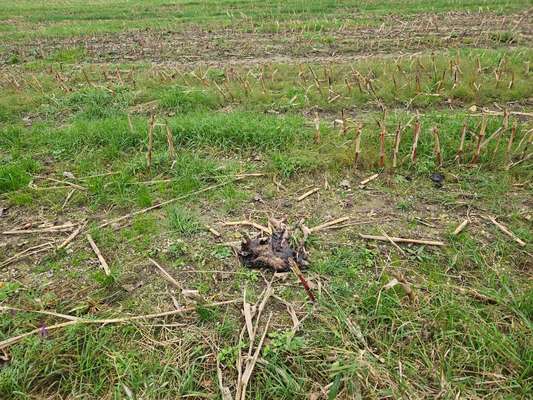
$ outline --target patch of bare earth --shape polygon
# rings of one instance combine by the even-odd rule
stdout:
[[[389,15],[380,26],[344,26],[339,29],[318,33],[289,30],[277,32],[245,32],[233,29],[215,30],[204,30],[200,28],[187,28],[181,31],[146,30],[59,39],[41,39],[32,41],[22,46],[18,43],[4,44],[5,51],[0,57],[0,65],[16,54],[23,59],[44,58],[56,51],[67,48],[84,48],[86,52],[85,62],[128,62],[139,61],[155,63],[204,64],[210,65],[243,64],[262,62],[307,62],[315,60],[331,60],[377,54],[410,53],[430,49],[434,50],[461,47],[482,47],[491,48],[528,43],[532,37],[531,13],[527,11],[510,15],[500,15],[489,13],[456,13],[419,15],[416,19],[408,19]],[[507,35],[502,39],[498,37],[498,31]]]

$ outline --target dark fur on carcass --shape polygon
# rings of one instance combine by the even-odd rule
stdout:
[[[267,237],[260,237],[243,241],[239,255],[241,262],[246,266],[250,268],[269,268],[276,272],[285,272],[291,269],[289,260],[292,259],[295,263],[301,267],[305,267],[309,264],[306,259],[306,254],[303,248],[295,250],[290,246],[289,239],[290,236],[287,227],[279,221],[271,220],[271,224],[274,228],[271,236]]]

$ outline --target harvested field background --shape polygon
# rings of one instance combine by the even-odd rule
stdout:
[[[533,149],[532,9],[530,1],[378,0],[192,1],[0,0],[0,399],[8,399],[378,399],[528,399],[533,395],[532,153]]]

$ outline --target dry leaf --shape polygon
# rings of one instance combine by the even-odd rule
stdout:
[[[202,296],[200,295],[198,290],[187,289],[183,289],[182,292],[183,297],[190,302],[201,303],[205,302]]]
[[[399,281],[395,278],[392,279],[392,280],[387,283],[387,284],[383,286],[383,290],[388,290],[394,287],[399,284]]]
[[[128,399],[134,399],[134,397],[133,393],[129,387],[128,387],[124,384],[122,384],[124,391],[125,392]]]
[[[250,339],[252,341],[254,336],[253,335],[252,313],[250,304],[245,301],[247,300],[244,300],[243,307],[243,312],[245,319],[247,331]]]

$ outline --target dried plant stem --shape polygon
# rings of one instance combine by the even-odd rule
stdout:
[[[518,243],[518,244],[523,247],[527,244],[519,238],[502,224],[496,221],[496,219],[491,216],[486,217],[501,231]]]
[[[315,133],[314,140],[316,144],[320,144],[321,139],[320,128],[320,119],[318,114],[319,113],[315,111],[315,116],[314,120],[315,128]]]
[[[299,202],[310,196],[315,193],[319,191],[319,188],[314,188],[310,190],[298,197],[297,200]]]
[[[158,313],[125,317],[106,319],[85,319],[66,315],[62,317],[69,319],[69,321],[45,327],[47,331],[55,330],[64,327],[72,325],[90,325],[88,324],[104,325],[124,323],[135,321],[159,318],[196,311],[198,306],[194,305],[194,306]],[[17,336],[4,340],[0,342],[0,350],[7,348],[14,344],[15,344],[27,337],[38,334],[42,331],[42,328],[38,328]],[[241,302],[241,298],[240,299],[232,300],[218,302],[207,304],[203,304],[202,307],[214,307],[222,305],[226,305]],[[9,308],[0,306],[0,311],[6,310]],[[62,315],[53,313],[58,316]]]
[[[324,94],[321,87],[320,83],[316,74],[310,65],[308,65],[308,69],[309,69],[313,77],[315,84],[315,85],[322,96],[324,96]]]
[[[354,165],[355,169],[356,168],[360,157],[361,149],[360,145],[361,145],[362,124],[358,124],[355,130],[355,139],[354,137],[355,144]]]
[[[160,264],[151,258],[149,258],[149,260],[159,271],[162,276],[170,283],[176,288],[183,290],[183,289],[182,285],[171,276]]]
[[[456,157],[456,159],[459,163],[461,160],[463,155],[465,138],[467,129],[467,124],[466,120],[465,120],[462,127],[461,134],[460,142]]]
[[[253,227],[267,234],[272,234],[272,231],[268,228],[252,221],[242,220],[244,221],[237,221],[227,222],[222,225],[225,226],[248,226]]]
[[[347,133],[348,127],[345,110],[343,108],[341,112],[342,125],[341,134],[344,135]]]
[[[468,218],[467,220],[466,218],[461,224],[457,226],[453,233],[454,235],[458,235],[462,232],[469,222]]]
[[[397,168],[397,160],[399,151],[399,147],[401,138],[401,126],[399,122],[398,124],[395,135],[395,140],[393,156],[393,168]]]
[[[432,131],[434,138],[434,142],[435,142],[434,146],[434,150],[437,163],[438,167],[442,167],[442,158],[440,142],[439,131],[437,127],[433,127]]]
[[[317,301],[311,289],[309,284],[305,278],[303,274],[297,264],[293,259],[289,259],[289,261],[290,267],[292,271],[298,278],[302,284],[302,285],[308,296],[313,303]]]
[[[516,121],[515,121],[512,126],[510,135],[506,149],[505,155],[505,159],[506,169],[509,169],[508,164],[509,166],[510,155],[512,148],[513,142],[516,134],[516,130],[517,126]]]
[[[385,142],[386,128],[384,120],[381,124],[380,122],[381,127],[380,134],[380,156],[379,165],[382,169],[383,168],[385,164]]]
[[[106,261],[102,255],[100,251],[90,234],[87,234],[86,237],[89,242],[90,245],[94,252],[97,256],[102,267],[106,275],[108,276],[112,275],[109,267]]]
[[[272,317],[272,313],[270,313],[268,318],[262,335],[259,342],[253,355],[249,360],[242,375],[242,385],[240,388],[240,392],[237,393],[236,400],[245,400],[247,387],[256,363],[258,359],[267,333],[269,328],[270,322]]]
[[[168,123],[168,121],[165,126],[166,126],[167,141],[169,158],[172,160],[176,160],[176,156],[172,131]]]
[[[132,122],[131,116],[128,112],[127,117],[128,125],[130,133],[133,135],[134,133],[133,123]]]
[[[146,157],[147,161],[147,167],[150,171],[152,165],[152,161],[153,139],[153,134],[155,122],[155,118],[154,114],[152,114],[149,121],[148,132],[148,144]]]
[[[377,173],[367,178],[360,182],[359,187],[359,188],[363,188],[370,182],[378,178],[379,174],[380,173]]]
[[[425,245],[440,246],[445,246],[445,243],[440,241],[427,240],[413,239],[395,237],[391,237],[379,236],[373,235],[359,234],[360,237],[365,239],[383,241],[388,242],[392,241],[396,243],[408,243]]]
[[[334,225],[337,225],[350,219],[349,217],[342,217],[337,219],[336,219],[319,225],[311,228],[309,228],[309,233],[314,233],[325,229],[330,227]]]
[[[30,256],[36,254],[49,250],[54,247],[54,242],[47,242],[42,244],[30,247],[1,262],[0,265],[0,270],[7,266],[15,262]]]
[[[504,110],[504,114],[502,126],[500,128],[498,135],[496,144],[493,153],[493,160],[496,155],[499,149],[500,143],[503,135],[507,130],[509,126],[509,112],[507,108]]]
[[[414,163],[416,162],[417,151],[417,147],[421,128],[418,116],[415,121],[413,139],[413,141],[411,153],[411,162]]]
[[[487,119],[485,114],[483,114],[481,125],[478,137],[477,146],[473,157],[470,163],[473,164],[477,163],[479,159],[481,150],[481,145],[484,139],[486,130],[487,123]]]
[[[74,232],[61,243],[57,248],[58,250],[61,249],[65,247],[74,240],[85,227],[87,222],[88,221],[83,221]]]

